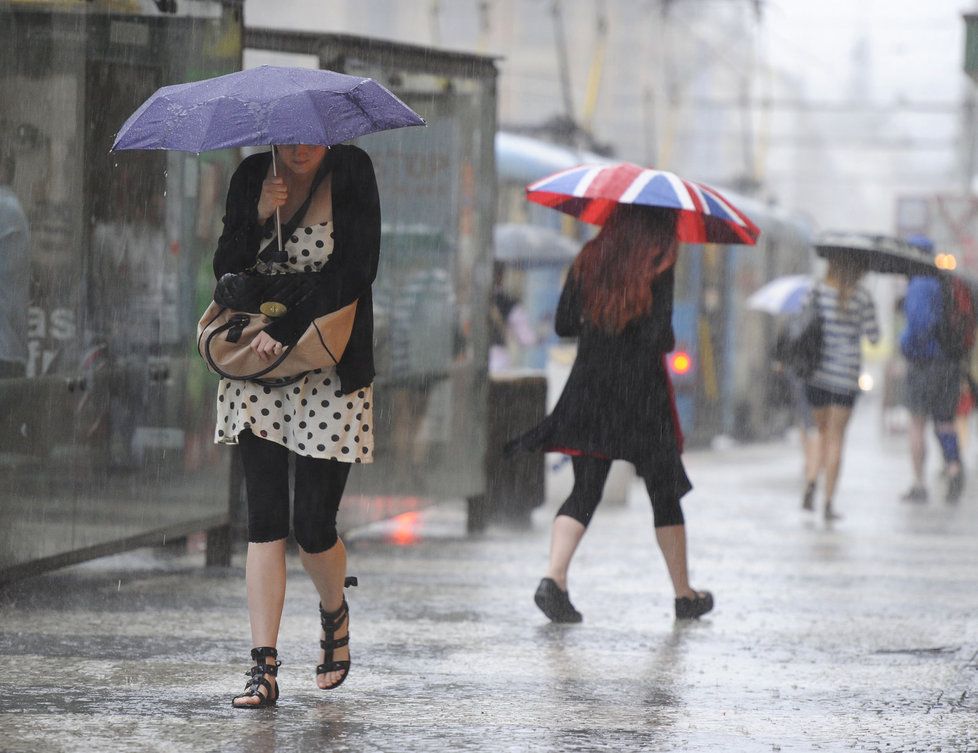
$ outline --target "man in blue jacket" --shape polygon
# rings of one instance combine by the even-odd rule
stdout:
[[[926,502],[928,495],[924,479],[926,452],[925,430],[928,417],[933,419],[935,433],[943,454],[947,479],[946,500],[954,503],[960,498],[964,485],[964,476],[954,424],[954,417],[960,394],[960,363],[945,354],[938,341],[937,331],[943,312],[943,293],[940,280],[935,276],[915,276],[910,279],[904,302],[906,325],[900,339],[901,351],[908,362],[907,379],[907,403],[911,414],[910,445],[915,484],[902,496],[905,501]],[[915,237],[909,241],[923,251],[933,254],[933,245],[927,238]]]

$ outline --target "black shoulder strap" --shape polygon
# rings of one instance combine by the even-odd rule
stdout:
[[[319,186],[329,173],[330,169],[326,154],[311,184],[309,193],[304,202],[296,211],[288,221],[282,225],[281,230],[283,241],[283,251],[279,251],[277,238],[274,233],[274,215],[265,222],[265,230],[273,229],[272,239],[257,255],[258,259],[267,263],[285,263],[288,259],[288,254],[284,250],[285,240],[291,237],[308,210],[314,195]]]

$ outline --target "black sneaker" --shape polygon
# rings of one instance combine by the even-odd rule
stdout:
[[[695,619],[709,612],[713,609],[714,604],[713,595],[709,592],[699,592],[696,598],[683,597],[675,599],[675,609],[676,619]]]
[[[960,467],[958,473],[954,475],[950,475],[948,479],[946,495],[946,502],[951,503],[955,503],[959,501],[963,492],[965,481],[964,467]]]
[[[901,497],[902,501],[918,503],[926,503],[928,500],[928,492],[924,486],[915,484],[906,492]]]
[[[574,607],[570,601],[568,592],[561,589],[553,579],[545,577],[541,580],[534,597],[535,603],[551,621],[558,623],[578,623],[582,622],[583,617]]]
[[[814,501],[816,490],[816,482],[809,482],[806,486],[805,491],[803,496],[802,507],[803,510],[810,511],[814,510]]]

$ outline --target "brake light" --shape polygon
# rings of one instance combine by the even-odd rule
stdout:
[[[676,351],[670,355],[668,360],[670,369],[673,373],[680,376],[688,374],[692,368],[692,359],[690,355],[683,351]]]

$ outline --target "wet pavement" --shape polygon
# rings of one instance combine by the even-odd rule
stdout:
[[[293,556],[280,645],[282,699],[276,709],[232,711],[228,699],[243,686],[249,647],[241,556],[230,570],[204,570],[202,553],[142,551],[88,563],[0,590],[0,645],[7,662],[0,684],[1,751],[531,751],[976,751],[978,739],[978,476],[956,507],[937,500],[913,507],[896,499],[910,480],[903,437],[880,439],[877,415],[868,400],[857,415],[837,503],[845,519],[830,525],[800,511],[800,451],[789,442],[688,453],[687,461],[696,489],[685,501],[694,585],[716,593],[717,611],[700,621],[676,625],[664,567],[653,543],[647,499],[636,483],[626,504],[601,508],[572,568],[571,594],[586,620],[579,626],[550,626],[530,598],[545,564],[549,517],[561,493],[557,479],[549,508],[537,512],[530,532],[495,528],[477,539],[466,539],[463,505],[449,504],[366,529],[351,537],[351,570],[362,582],[351,594],[353,667],[349,680],[334,693],[315,689],[316,596]]]

